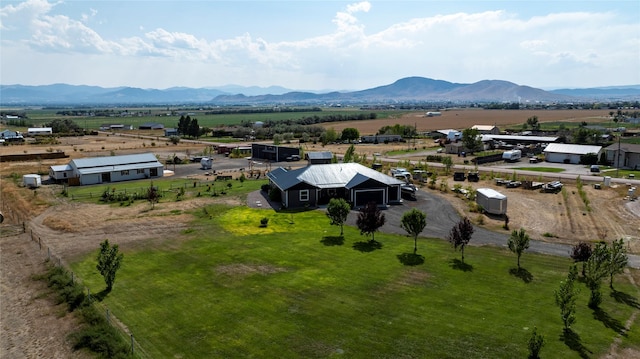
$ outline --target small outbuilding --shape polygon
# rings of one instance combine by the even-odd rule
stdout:
[[[478,188],[476,191],[476,203],[481,206],[484,211],[491,214],[500,215],[506,214],[507,210],[507,197],[501,193],[493,189],[489,188]]]
[[[25,174],[27,175],[23,175],[23,183],[25,187],[32,188],[36,188],[40,187],[42,183],[41,178],[41,176],[37,174]]]

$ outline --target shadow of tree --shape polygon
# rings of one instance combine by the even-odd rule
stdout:
[[[342,236],[324,236],[320,242],[326,246],[339,246],[344,244],[344,237]]]
[[[612,317],[606,312],[599,308],[593,311],[593,318],[601,322],[602,322],[605,327],[613,329],[617,333],[623,336],[627,336],[626,329],[622,323],[618,320]]]
[[[370,240],[368,241],[362,241],[354,243],[353,248],[361,252],[371,252],[375,250],[383,248],[381,243],[374,240]]]
[[[640,303],[637,298],[626,293],[615,290],[613,290],[610,295],[613,298],[619,303],[623,303],[627,305],[635,308],[640,309]]]
[[[91,294],[91,298],[100,302],[103,301],[110,292],[111,291],[106,288],[101,291],[95,294]]]
[[[580,336],[571,329],[565,329],[560,336],[560,340],[566,344],[570,349],[578,353],[581,358],[589,358],[589,354],[593,354],[582,344]]]
[[[421,254],[407,253],[403,253],[401,254],[396,256],[403,265],[412,266],[424,264],[425,260],[424,256],[420,255]]]
[[[455,258],[457,259],[452,259],[450,262],[450,267],[454,269],[461,270],[465,272],[468,272],[473,271],[473,266],[464,262],[459,259]]]
[[[520,267],[522,268],[510,268],[509,273],[513,276],[520,278],[524,283],[529,283],[533,280],[533,276],[527,269]]]

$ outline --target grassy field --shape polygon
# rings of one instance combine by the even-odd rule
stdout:
[[[321,211],[289,213],[216,205],[196,210],[194,223],[178,238],[167,238],[163,243],[127,251],[113,290],[102,303],[130,329],[143,349],[142,357],[223,358],[227,357],[304,358],[521,358],[527,356],[527,342],[534,326],[546,337],[543,358],[599,357],[606,353],[615,338],[621,338],[620,346],[640,348],[640,332],[636,320],[630,331],[621,336],[623,326],[638,307],[637,289],[623,276],[616,277],[616,297],[610,296],[610,290],[604,285],[602,311],[594,312],[587,307],[589,292],[582,283],[577,306],[577,321],[570,335],[563,334],[559,310],[554,304],[554,291],[566,276],[571,260],[525,253],[522,258],[523,271],[515,273],[516,257],[504,249],[485,247],[469,247],[465,252],[465,263],[458,262],[460,255],[442,240],[419,238],[418,253],[425,257],[423,265],[403,265],[400,259],[413,250],[413,240],[405,236],[376,234],[380,247],[370,246],[356,228],[345,227],[344,240]],[[96,270],[94,254],[71,266],[93,293],[98,293],[106,287]],[[268,226],[263,228],[258,225],[262,217],[270,218]]]
[[[27,123],[31,126],[39,126],[56,119],[69,119],[74,121],[82,128],[93,130],[99,129],[102,124],[118,124],[131,125],[135,130],[139,126],[146,123],[161,123],[167,128],[176,128],[182,112],[191,113],[190,117],[197,119],[200,126],[212,128],[223,126],[238,125],[249,120],[250,122],[271,120],[276,122],[317,116],[321,118],[330,115],[347,115],[376,113],[377,119],[384,119],[394,116],[400,116],[407,111],[386,111],[360,110],[356,108],[347,109],[341,108],[322,108],[320,111],[283,112],[261,113],[240,113],[206,114],[207,111],[177,111],[177,114],[167,115],[167,110],[155,109],[139,109],[139,111],[144,111],[144,115],[138,116],[110,117],[76,116],[64,116],[55,114],[58,110],[39,110],[27,111]],[[133,114],[137,109],[127,109]],[[26,128],[18,130],[27,131]]]

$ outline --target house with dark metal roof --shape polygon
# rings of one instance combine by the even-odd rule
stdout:
[[[60,166],[51,166],[49,171],[50,179],[56,182],[66,182],[72,185],[85,185],[124,181],[151,178],[163,177],[163,166],[152,153],[76,159],[70,161],[69,164]]]
[[[307,152],[305,155],[306,158],[311,165],[322,164],[328,164],[332,163],[333,157],[333,156],[332,152],[328,151],[321,151],[317,152]]]
[[[287,208],[314,207],[327,204],[331,198],[343,198],[356,207],[360,207],[372,201],[381,206],[401,203],[401,187],[404,182],[359,164],[355,163],[338,163],[336,164],[323,164],[308,166],[302,168],[290,170],[280,167],[266,174],[272,187],[276,188],[280,191],[282,205]]]

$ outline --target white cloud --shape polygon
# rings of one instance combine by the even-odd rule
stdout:
[[[187,74],[199,70],[190,81],[205,81],[203,73],[216,74],[216,82],[239,83],[231,76],[263,82],[246,84],[259,85],[281,84],[303,88],[323,87],[359,88],[387,83],[403,76],[424,76],[459,82],[471,82],[488,78],[503,79],[529,85],[542,86],[542,81],[563,81],[558,77],[577,79],[581,75],[616,82],[629,81],[640,82],[638,73],[639,23],[618,23],[615,12],[577,12],[553,13],[544,16],[524,17],[505,10],[494,10],[471,13],[462,12],[413,17],[401,22],[391,23],[376,32],[368,32],[366,24],[372,18],[361,14],[376,11],[370,2],[360,2],[347,5],[332,18],[333,31],[295,41],[271,42],[258,34],[246,33],[227,38],[209,38],[184,31],[168,30],[169,24],[145,32],[143,25],[137,28],[143,34],[113,38],[99,31],[105,27],[92,26],[92,20],[98,12],[91,8],[77,19],[53,13],[57,4],[41,0],[30,0],[25,2],[0,8],[0,27],[3,31],[3,47],[18,43],[26,44],[43,56],[49,53],[79,53],[105,57],[104,71],[124,71],[139,63],[151,62],[155,65],[135,75],[151,72],[174,73],[176,68]],[[28,31],[28,36],[18,37],[19,30]]]

